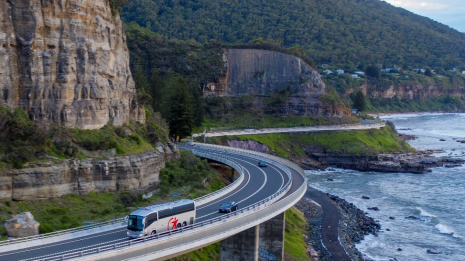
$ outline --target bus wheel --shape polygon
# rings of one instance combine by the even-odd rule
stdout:
[[[181,228],[181,223],[178,223],[177,226],[178,229]]]
[[[153,230],[151,233],[151,235],[156,235],[156,230]]]
[[[187,222],[183,222],[182,225],[183,227],[187,226]]]

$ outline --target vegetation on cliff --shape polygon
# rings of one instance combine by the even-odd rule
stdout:
[[[108,220],[127,215],[130,211],[136,207],[145,206],[178,199],[179,198],[170,196],[175,192],[184,198],[196,198],[221,188],[225,185],[221,180],[216,171],[210,167],[206,161],[196,157],[192,153],[185,151],[181,151],[181,159],[167,162],[166,167],[160,171],[160,177],[161,181],[160,190],[151,197],[146,199],[142,199],[142,194],[131,192],[116,193],[102,192],[97,193],[93,192],[86,195],[66,195],[60,198],[51,199],[44,201],[22,202],[8,201],[0,202],[0,224],[3,224],[5,220],[10,219],[13,215],[27,211],[31,212],[35,218],[40,224],[40,232],[43,233],[80,226],[85,222],[96,222]],[[0,238],[6,236],[6,231],[4,226],[0,226]],[[189,174],[189,178],[185,177]]]
[[[463,111],[465,107],[465,100],[461,98],[465,82],[465,74],[458,72],[439,70],[435,73],[429,76],[406,69],[400,73],[380,73],[377,67],[378,77],[374,77],[368,76],[355,79],[349,74],[338,75],[334,74],[324,75],[322,78],[327,85],[332,86],[336,89],[346,103],[353,102],[355,108],[355,97],[359,90],[366,89],[366,110],[372,112],[404,112],[437,111]],[[383,98],[384,93],[389,97]]]
[[[125,22],[135,21],[142,26],[173,39],[192,40],[203,43],[213,40],[226,43],[247,43],[257,38],[268,39],[276,39],[288,47],[299,45],[319,63],[330,63],[347,66],[356,66],[360,64],[372,64],[426,66],[453,67],[465,64],[465,34],[459,32],[425,17],[420,16],[382,1],[364,0],[328,0],[323,2],[314,0],[303,1],[293,0],[262,1],[190,0],[169,0],[165,1],[145,0],[132,0],[122,11],[121,16]]]
[[[212,119],[212,112],[223,113],[217,109],[228,110],[225,106],[229,99],[202,99],[202,89],[210,82],[218,82],[219,78],[225,75],[226,68],[223,60],[224,48],[247,48],[271,50],[298,56],[311,65],[313,61],[300,49],[295,47],[290,49],[282,47],[279,42],[271,41],[266,41],[259,39],[249,44],[222,44],[215,42],[200,44],[194,41],[184,41],[168,38],[143,28],[133,22],[125,25],[128,45],[131,55],[131,65],[135,82],[139,93],[139,102],[151,107],[165,118],[169,124],[171,136],[186,137],[193,128],[202,126],[206,110],[210,123]],[[289,93],[277,93],[266,99],[271,103],[283,103],[284,94],[289,95]],[[331,102],[338,102],[336,98]],[[244,100],[239,98],[238,103]],[[220,104],[224,108],[219,108]]]
[[[384,128],[377,130],[341,131],[330,131],[310,133],[286,134],[244,135],[207,138],[207,142],[219,144],[227,145],[227,140],[234,140],[245,141],[250,140],[264,144],[269,150],[270,154],[285,158],[293,158],[304,157],[308,149],[312,150],[316,149],[323,152],[338,152],[351,153],[355,155],[376,155],[381,153],[400,152],[413,152],[414,150],[404,141],[400,139],[390,125],[387,124]]]
[[[21,168],[25,163],[40,160],[51,156],[63,159],[68,158],[84,158],[88,157],[90,152],[99,151],[110,150],[114,149],[116,155],[122,155],[139,154],[155,148],[152,146],[159,142],[166,143],[168,139],[167,125],[160,115],[147,110],[147,119],[145,124],[135,123],[121,127],[116,127],[110,124],[105,125],[103,128],[95,130],[85,130],[74,128],[66,128],[55,125],[47,126],[40,126],[36,123],[31,121],[25,111],[19,109],[12,111],[0,104],[0,170],[4,170],[8,167]]]
[[[356,117],[324,117],[304,116],[306,117],[287,115],[273,114],[267,111],[270,107],[261,109],[256,106],[254,97],[250,96],[243,96],[241,97],[223,97],[205,98],[205,114],[204,121],[200,128],[196,128],[196,132],[203,131],[203,128],[211,129],[232,128],[236,129],[251,128],[257,129],[264,128],[286,127],[305,126],[312,126],[334,124],[347,124],[360,122]],[[273,104],[277,107],[288,102],[287,94],[279,92],[271,94],[269,97],[263,97],[263,103]],[[336,96],[325,95],[320,99],[337,99],[337,102],[342,102],[336,93],[332,95]]]

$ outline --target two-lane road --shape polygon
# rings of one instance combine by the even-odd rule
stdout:
[[[247,207],[261,200],[270,196],[278,191],[289,181],[289,177],[278,167],[271,164],[263,168],[258,167],[258,161],[254,158],[225,152],[221,152],[221,156],[233,159],[245,168],[245,176],[242,184],[233,191],[222,197],[213,200],[197,207],[197,223],[214,218],[224,214],[218,213],[219,205],[226,200],[235,201],[239,203],[239,208]],[[127,240],[125,227],[84,237],[83,237],[52,244],[39,246],[5,253],[0,253],[0,260],[6,260],[10,261],[21,260],[36,260],[44,257],[59,256],[72,251],[80,251],[91,248],[113,244]],[[218,153],[217,151],[211,150],[212,153]]]

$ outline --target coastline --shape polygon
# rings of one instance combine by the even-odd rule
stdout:
[[[356,253],[348,253],[353,260],[407,260],[464,260],[465,253],[460,245],[464,237],[459,230],[463,223],[457,223],[459,210],[454,207],[450,203],[463,200],[463,193],[455,194],[445,187],[458,189],[462,191],[460,185],[463,181],[464,166],[455,166],[455,164],[440,164],[440,166],[429,166],[433,172],[418,178],[414,175],[397,175],[393,173],[387,173],[386,177],[381,173],[372,176],[354,172],[358,178],[363,175],[363,179],[352,183],[349,178],[343,178],[336,180],[337,175],[326,175],[318,176],[314,181],[321,180],[322,183],[335,184],[332,180],[347,185],[330,186],[316,186],[321,189],[348,199],[369,213],[383,224],[383,230],[376,236],[371,235],[357,246],[366,256]],[[437,117],[438,113],[424,113],[433,117],[404,118],[401,114],[396,121],[407,134],[415,135],[421,142],[413,141],[416,149],[421,149],[424,153],[433,152],[459,159],[463,165],[465,149],[457,139],[464,134],[463,113],[448,113],[442,117]],[[338,237],[344,246],[344,227],[342,220]],[[374,189],[378,184],[382,184],[383,189]],[[352,189],[356,186],[362,184],[364,188]],[[349,193],[339,193],[341,189],[345,189]],[[398,184],[405,184],[400,190]],[[362,202],[378,202],[367,204]],[[380,206],[380,210],[373,206]],[[345,244],[345,249],[350,250]]]
[[[459,112],[441,111],[434,111],[430,112],[398,112],[380,113],[367,113],[368,116],[375,117],[392,116],[405,115],[424,115],[443,114],[464,114],[465,112]]]
[[[299,210],[303,212],[306,219],[311,228],[311,232],[307,239],[308,249],[309,255],[316,261],[342,261],[346,260],[367,261],[363,254],[357,249],[355,245],[363,240],[366,235],[372,234],[377,236],[381,228],[380,224],[361,210],[345,200],[333,195],[327,194],[313,188],[309,187],[310,193],[308,193],[295,205]],[[331,226],[330,224],[327,219],[334,219]]]

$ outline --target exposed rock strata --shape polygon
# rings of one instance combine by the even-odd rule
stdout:
[[[405,154],[401,153],[392,154],[366,155],[359,155],[340,151],[332,152],[326,152],[323,147],[317,147],[310,148],[303,148],[307,157],[295,158],[289,158],[304,169],[325,169],[329,166],[346,169],[351,169],[361,171],[394,172],[399,173],[412,173],[423,174],[429,172],[430,168],[439,167],[457,167],[463,164],[465,160],[449,157],[438,157],[430,156],[434,151],[419,151],[415,153],[409,153]],[[252,141],[246,141],[228,140],[228,146],[243,149],[273,154],[266,146],[258,142]]]
[[[269,153],[269,151],[267,147],[263,144],[258,142],[252,141],[242,141],[232,140],[228,140],[227,142],[230,147],[248,150],[264,153]]]
[[[148,189],[159,182],[159,173],[161,169],[165,167],[165,161],[179,156],[179,152],[177,148],[173,143],[168,146],[158,146],[157,150],[138,155],[115,157],[111,157],[107,159],[64,160],[60,161],[56,159],[46,162],[41,162],[19,170],[11,170],[4,174],[0,175],[0,199],[9,199],[21,201],[54,198],[69,194],[86,194],[90,192],[107,191],[113,192],[118,191],[133,191]]]
[[[129,56],[122,24],[119,16],[113,18],[108,0],[0,0],[0,101],[12,109],[21,108],[27,111],[32,119],[39,122],[53,122],[63,126],[90,129],[99,128],[109,123],[119,126],[132,120],[145,121],[145,111],[137,104],[135,87],[129,67]]]
[[[405,154],[382,154],[374,156],[363,156],[340,152],[327,152],[323,153],[319,152],[307,152],[308,157],[321,163],[317,168],[326,168],[326,166],[332,166],[340,168],[362,171],[392,172],[401,173],[410,173],[423,174],[431,171],[429,168],[447,166],[453,167],[460,166],[465,162],[460,159],[448,157],[437,157],[431,156],[429,152],[421,152]]]
[[[223,56],[226,74],[215,82],[208,83],[203,92],[204,96],[209,97],[229,97],[254,96],[256,105],[276,113],[303,116],[311,115],[316,116],[343,116],[350,115],[348,111],[342,107],[338,107],[331,103],[323,101],[322,96],[329,93],[318,72],[314,70],[300,58],[294,56],[272,51],[252,49],[227,49]],[[277,108],[271,108],[262,98],[281,92],[279,91],[286,91],[289,95],[287,104],[282,105]]]
[[[406,84],[385,86],[386,87],[381,87],[374,85],[369,85],[365,84],[361,86],[347,90],[346,94],[350,94],[359,89],[368,97],[373,98],[381,98],[388,99],[395,98],[407,100],[422,100],[429,99],[437,97],[444,95],[450,95],[462,98],[465,98],[465,86],[457,86],[450,88],[445,89],[441,87],[434,85]]]

